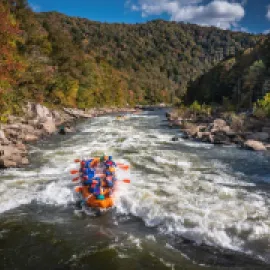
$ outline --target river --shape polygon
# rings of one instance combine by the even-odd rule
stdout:
[[[166,122],[164,110],[153,111],[130,116],[125,120],[119,121],[113,116],[98,117],[77,124],[78,133],[65,136],[57,135],[31,146],[30,156],[31,164],[28,168],[10,169],[0,172],[0,261],[1,269],[168,269],[264,269],[270,269],[270,154],[252,152],[226,146],[216,146],[186,140],[172,141],[172,136],[181,135],[178,129],[170,129]],[[90,157],[102,153],[110,154],[117,160],[131,165],[130,172],[118,171],[119,178],[131,178],[131,184],[121,183],[115,199],[116,207],[104,215],[96,217],[80,213],[75,209],[74,183],[69,173],[70,169],[75,168],[74,158]]]

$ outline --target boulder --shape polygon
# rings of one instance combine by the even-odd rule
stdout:
[[[64,112],[72,116],[72,117],[79,118],[90,118],[94,115],[91,114],[88,114],[83,111],[78,109],[68,108],[63,108]]]
[[[228,136],[227,136],[225,132],[221,131],[219,132],[215,132],[214,134],[210,134],[212,135],[212,139],[211,142],[215,144],[230,144],[230,140]]]
[[[203,142],[211,142],[211,133],[209,132],[198,132],[197,134],[197,138],[201,140]]]
[[[26,136],[22,139],[26,142],[33,142],[38,140],[38,137],[36,135],[32,134],[29,134],[25,135]]]
[[[21,134],[22,135],[20,130],[12,129],[7,128],[6,130],[5,128],[5,132],[6,136],[10,139],[11,138],[15,139],[14,138],[18,139],[21,138]]]
[[[16,165],[16,162],[13,161],[6,158],[0,158],[0,168],[5,168],[16,167],[17,163]]]
[[[4,140],[0,139],[0,145],[6,146],[12,144],[10,143],[12,142],[7,139],[2,139]]]
[[[188,135],[192,137],[196,137],[198,132],[199,132],[199,127],[197,125],[190,123],[184,122],[182,126],[183,126],[183,131],[188,134]]]
[[[2,140],[6,140],[6,137],[4,131],[0,130],[0,139]]]
[[[34,133],[35,127],[31,125],[26,124],[22,124],[21,127],[24,134],[30,133]]]
[[[198,127],[198,131],[201,132],[207,132],[207,126],[205,125],[199,125]]]
[[[34,119],[38,119],[41,121],[47,121],[45,120],[49,118],[52,119],[53,117],[51,111],[46,107],[40,104],[37,104],[28,102],[27,106],[24,109],[25,113],[30,117]]]
[[[26,166],[24,165],[29,165],[29,161],[25,156],[23,159],[22,157],[21,164],[21,165]]]
[[[42,123],[42,127],[45,132],[49,134],[51,134],[55,132],[56,130],[56,126],[54,121],[52,120],[48,120],[44,123]]]
[[[17,143],[16,146],[20,151],[26,152],[27,149],[25,144],[21,143]]]
[[[43,106],[40,104],[33,104],[33,109],[36,117],[40,119],[43,119],[52,118],[52,114],[48,108],[44,106]]]
[[[52,111],[52,114],[54,121],[57,125],[60,125],[63,121],[61,114],[57,111],[53,110],[55,111]]]
[[[27,120],[27,124],[32,126],[35,127],[39,124],[39,120],[37,119],[29,119],[31,120]]]
[[[221,119],[217,118],[219,119],[215,119],[213,123],[213,128],[216,129],[221,129],[225,127],[226,125],[227,127],[227,124],[225,120]]]
[[[259,141],[253,140],[248,140],[244,143],[244,147],[250,150],[259,151],[263,151],[267,150],[263,143]]]
[[[27,153],[26,148],[23,144],[19,143],[20,144],[13,144],[6,146],[0,145],[0,168],[18,167],[19,166],[26,165],[28,164],[28,160],[26,157]]]

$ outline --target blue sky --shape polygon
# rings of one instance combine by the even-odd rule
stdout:
[[[139,23],[159,18],[167,20],[183,21],[203,25],[211,25],[220,27],[226,29],[246,31],[254,33],[265,32],[270,31],[270,0],[30,0],[30,6],[36,11],[57,11],[68,15],[82,17],[97,21],[108,22]]]

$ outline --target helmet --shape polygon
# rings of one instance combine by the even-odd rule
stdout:
[[[83,161],[85,160],[81,161],[80,166],[81,164],[82,169],[85,165],[85,161]]]
[[[114,157],[110,156],[107,158],[111,161],[113,158]]]

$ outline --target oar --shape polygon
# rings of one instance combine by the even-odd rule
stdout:
[[[70,171],[70,174],[73,174],[71,175],[79,173],[79,170],[74,169]]]
[[[129,179],[120,180],[123,182],[126,183],[131,183],[130,179]]]
[[[79,186],[75,187],[75,192],[79,193],[80,191],[81,193],[82,187],[83,186]]]
[[[73,178],[72,181],[74,182],[79,180],[81,178],[79,177],[75,177],[77,178]]]
[[[127,170],[131,167],[128,165],[120,164],[116,165],[121,169],[123,170]]]

